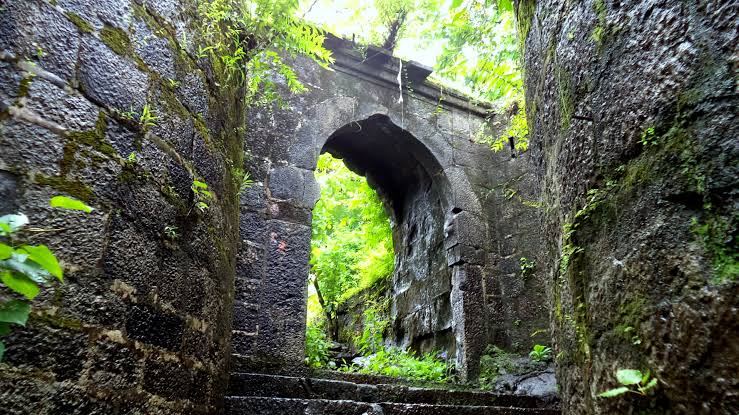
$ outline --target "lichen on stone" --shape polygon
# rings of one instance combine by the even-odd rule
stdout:
[[[128,56],[131,52],[131,42],[129,36],[124,30],[106,25],[100,30],[100,37],[104,44],[105,44],[116,53],[122,56]]]
[[[91,33],[95,30],[91,25],[80,16],[72,12],[66,12],[65,14],[70,21],[83,33]]]

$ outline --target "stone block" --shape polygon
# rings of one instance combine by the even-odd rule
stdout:
[[[134,29],[132,40],[136,54],[142,59],[146,66],[153,70],[166,79],[171,79],[176,80],[177,76],[175,70],[175,61],[174,54],[167,39],[158,36],[147,26],[145,22],[136,18],[133,25]]]
[[[103,43],[92,37],[86,36],[81,47],[79,73],[81,85],[87,95],[97,103],[111,109],[140,112],[146,102],[148,82],[148,75],[140,71],[132,61],[116,54]]]
[[[233,329],[249,333],[254,333],[257,331],[258,323],[258,317],[259,309],[257,305],[240,301],[235,301],[234,306],[234,318]]]
[[[262,214],[248,212],[244,212],[239,216],[240,232],[239,230],[241,243],[251,242],[255,244],[264,244],[267,239],[267,220]]]
[[[151,307],[143,305],[134,305],[130,307],[125,328],[127,336],[132,339],[141,341],[148,344],[175,351],[180,350],[182,342],[182,338],[184,326],[184,322],[182,318],[176,315],[156,310]]]
[[[259,245],[248,242],[246,243],[241,243],[237,254],[236,275],[236,280],[239,281],[261,281],[264,274],[264,245]],[[238,281],[237,283],[237,295],[239,292]]]
[[[36,57],[39,67],[67,81],[74,79],[78,48],[80,43],[78,28],[66,17],[48,3],[32,1],[10,2],[3,5],[4,9],[0,21],[0,50],[7,50],[19,57]],[[38,49],[43,52],[43,56],[38,57]]]
[[[192,372],[184,365],[180,362],[176,361],[149,359],[144,368],[143,389],[148,392],[161,397],[167,400],[188,399],[191,391],[192,381]]]
[[[261,287],[261,279],[244,278],[242,275],[237,272],[237,276],[235,279],[235,301],[239,301],[249,303],[256,303],[260,300],[258,299]]]
[[[232,333],[231,340],[231,348],[233,353],[245,356],[250,356],[254,355],[255,351],[255,347],[257,336],[252,334],[248,334],[240,331],[236,331]]]
[[[0,132],[0,142],[3,148],[1,165],[24,171],[35,171],[41,173],[45,176],[58,176],[61,172],[60,162],[64,155],[64,142],[55,134],[39,126],[21,121],[16,121],[11,119],[4,123]]]
[[[28,85],[28,96],[26,106],[29,110],[33,111],[46,120],[51,121],[64,127],[69,131],[85,131],[94,129],[99,117],[99,108],[94,105],[80,95],[70,93],[59,87],[40,78],[34,78]]]
[[[137,357],[132,350],[120,344],[100,340],[95,343],[89,371],[90,373],[90,380],[99,387],[113,389],[128,389],[134,387],[137,381],[137,366],[138,362]]]
[[[67,12],[73,13],[96,29],[101,29],[106,25],[111,25],[121,29],[127,29],[131,23],[133,12],[132,2],[129,0],[57,0],[57,4]]]
[[[8,171],[0,170],[0,214],[8,214],[16,211],[17,207],[18,181],[18,176]]]
[[[77,327],[64,327],[63,319],[58,326],[50,326],[42,319],[32,318],[26,327],[14,327],[9,335],[2,338],[6,348],[3,359],[3,363],[29,370],[37,370],[48,373],[58,382],[68,381],[75,382],[80,378],[84,365],[87,353],[87,335],[79,331]],[[71,322],[66,322],[73,326],[77,326]]]

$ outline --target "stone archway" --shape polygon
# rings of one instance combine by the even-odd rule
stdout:
[[[456,354],[458,371],[464,379],[474,377],[484,336],[482,305],[482,258],[478,253],[484,242],[484,225],[478,217],[480,206],[465,177],[460,175],[451,167],[444,167],[432,150],[445,148],[439,137],[413,133],[400,127],[387,115],[375,113],[363,118],[346,121],[339,118],[306,117],[305,130],[313,132],[308,146],[294,145],[290,152],[295,162],[271,166],[267,185],[269,197],[277,202],[267,207],[273,219],[268,221],[268,236],[265,247],[266,279],[262,285],[260,299],[254,311],[256,336],[255,353],[261,362],[296,368],[302,363],[304,347],[305,302],[310,244],[310,211],[321,194],[312,174],[319,154],[326,151],[344,160],[349,168],[364,176],[388,204],[396,224],[393,235],[396,246],[396,273],[394,277],[393,312],[396,322],[394,333],[396,343],[403,346],[443,348]]]

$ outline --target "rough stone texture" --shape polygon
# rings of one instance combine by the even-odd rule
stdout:
[[[345,41],[331,37],[326,41],[337,60],[331,73],[303,58],[289,60],[310,92],[287,98],[287,109],[255,109],[249,113],[250,127],[245,140],[245,167],[258,182],[242,200],[241,247],[238,261],[237,290],[243,317],[238,319],[233,340],[236,367],[252,370],[300,370],[302,363],[303,332],[308,265],[310,212],[320,193],[312,174],[320,152],[329,152],[345,161],[349,168],[362,175],[378,191],[392,217],[396,264],[391,293],[392,333],[387,333],[391,344],[426,351],[441,349],[456,357],[458,370],[462,378],[475,378],[481,352],[489,342],[520,352],[530,350],[532,343],[548,341],[544,338],[532,338],[530,333],[546,327],[543,281],[538,271],[524,277],[518,264],[522,256],[536,262],[542,245],[538,229],[538,202],[535,198],[536,183],[529,157],[506,151],[494,154],[487,146],[476,143],[474,137],[482,129],[498,135],[507,121],[467,102],[465,98],[446,91],[442,99],[438,88],[426,83],[404,88],[400,103],[397,81],[398,61],[394,58],[379,66],[366,61]],[[298,255],[279,266],[287,249]],[[306,233],[285,232],[288,225]],[[277,222],[282,230],[270,229]]]
[[[64,264],[66,281],[56,289],[46,290],[35,302],[29,323],[2,338],[7,348],[0,371],[0,412],[10,414],[138,414],[215,413],[223,401],[227,379],[238,228],[238,201],[227,165],[241,160],[239,138],[230,133],[243,124],[243,110],[229,89],[207,90],[208,65],[180,52],[174,31],[155,10],[127,0],[4,2],[0,14],[0,52],[0,214],[24,212],[35,227],[58,230],[33,235],[33,242],[47,244]],[[205,181],[216,196],[205,213],[197,214],[190,188],[194,177]],[[80,198],[96,209],[89,214],[49,208],[48,199],[58,194]],[[119,111],[140,111],[146,102],[159,118],[149,132],[121,117]],[[131,45],[113,43],[103,33],[115,27]],[[208,119],[210,130],[192,128],[199,113]],[[163,77],[190,81],[177,91]],[[165,17],[184,22],[188,17],[176,12]],[[165,226],[176,226],[177,236],[167,236]],[[125,162],[130,153],[136,152],[138,162]],[[187,10],[188,6],[177,3],[173,10]]]
[[[542,185],[547,214],[545,225],[547,245],[546,271],[560,392],[567,413],[638,413],[733,414],[739,410],[739,349],[736,342],[738,297],[737,281],[737,185],[739,153],[736,82],[737,60],[736,23],[739,18],[739,5],[735,2],[708,1],[691,3],[671,1],[522,1],[517,2],[519,25],[525,29],[525,63],[527,103],[535,162]],[[616,386],[614,372],[621,367],[650,371],[661,382],[653,395],[644,398],[633,394],[613,399],[598,399],[595,394]]]

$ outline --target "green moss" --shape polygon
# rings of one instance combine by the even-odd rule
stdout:
[[[596,26],[593,31],[591,35],[591,38],[595,43],[599,45],[602,43],[605,29],[601,26]]]
[[[488,389],[494,385],[496,380],[501,373],[509,373],[516,372],[517,366],[513,359],[517,357],[515,354],[508,352],[494,345],[489,345],[480,359],[480,375],[479,380],[481,388]]]
[[[45,323],[47,325],[57,328],[69,329],[75,331],[82,331],[84,327],[83,323],[79,320],[74,319],[55,314],[40,313],[38,314],[33,314],[31,318],[32,320]]]
[[[210,129],[206,126],[205,122],[201,114],[197,114],[193,119],[194,125],[195,127],[200,133],[206,142],[206,144],[210,142],[211,138],[211,133]]]
[[[739,270],[739,245],[737,242],[737,228],[735,222],[712,213],[709,209],[703,223],[694,217],[691,224],[691,230],[711,257],[713,268],[713,277],[711,282],[717,284],[729,281],[736,281]]]
[[[34,177],[37,184],[49,186],[55,189],[66,193],[83,201],[88,202],[93,198],[93,190],[88,186],[80,182],[71,180],[61,176],[47,176],[42,174],[38,174]]]
[[[160,104],[165,108],[171,112],[178,114],[184,121],[192,116],[187,109],[179,100],[165,82],[164,80],[160,79],[162,87],[160,89]]]
[[[99,164],[106,161],[106,159],[117,159],[119,156],[114,147],[107,141],[105,137],[107,126],[106,118],[104,113],[100,112],[94,129],[82,131],[72,131],[67,134],[67,142],[64,147],[62,160],[60,165],[63,176],[72,169],[75,163],[75,158],[82,146],[90,147],[98,153],[84,150],[83,155],[91,160],[94,164]]]
[[[555,73],[557,81],[557,88],[560,113],[560,126],[563,130],[567,130],[569,128],[572,116],[574,115],[575,103],[574,91],[572,85],[571,76],[567,71],[561,68],[555,68]]]
[[[607,10],[606,5],[604,0],[595,0],[593,4],[593,8],[596,13],[598,19],[601,24],[605,24],[606,20],[606,16]]]
[[[105,44],[116,53],[123,56],[129,55],[131,51],[131,42],[126,32],[121,29],[105,25],[100,32],[100,37],[104,44]]]
[[[77,14],[70,12],[66,12],[65,14],[70,21],[77,26],[80,31],[84,33],[92,33],[94,29],[90,24]]]
[[[33,76],[27,76],[22,79],[19,84],[18,95],[20,97],[27,97],[29,93],[29,89],[31,84],[33,80]]]
[[[124,183],[128,183],[135,182],[138,178],[138,176],[133,168],[130,168],[126,167],[125,169],[124,167],[118,177],[119,182]]]
[[[635,296],[620,304],[619,309],[620,321],[627,325],[634,326],[638,326],[643,316],[649,312],[649,302],[644,297]]]
[[[536,0],[521,0],[518,5],[518,8],[516,13],[518,33],[519,50],[523,51],[525,48],[525,42],[530,31],[532,22],[536,8]]]
[[[86,145],[91,147],[103,154],[112,158],[117,158],[119,155],[113,146],[109,143],[107,141],[105,137],[107,126],[106,118],[104,113],[100,112],[95,128],[91,130],[68,133],[68,139],[77,143]]]
[[[602,48],[602,45],[608,33],[608,26],[606,18],[607,16],[607,9],[604,0],[596,0],[593,4],[593,8],[595,12],[598,19],[598,22],[594,28],[590,38],[596,43],[596,48],[597,52],[600,52]]]

